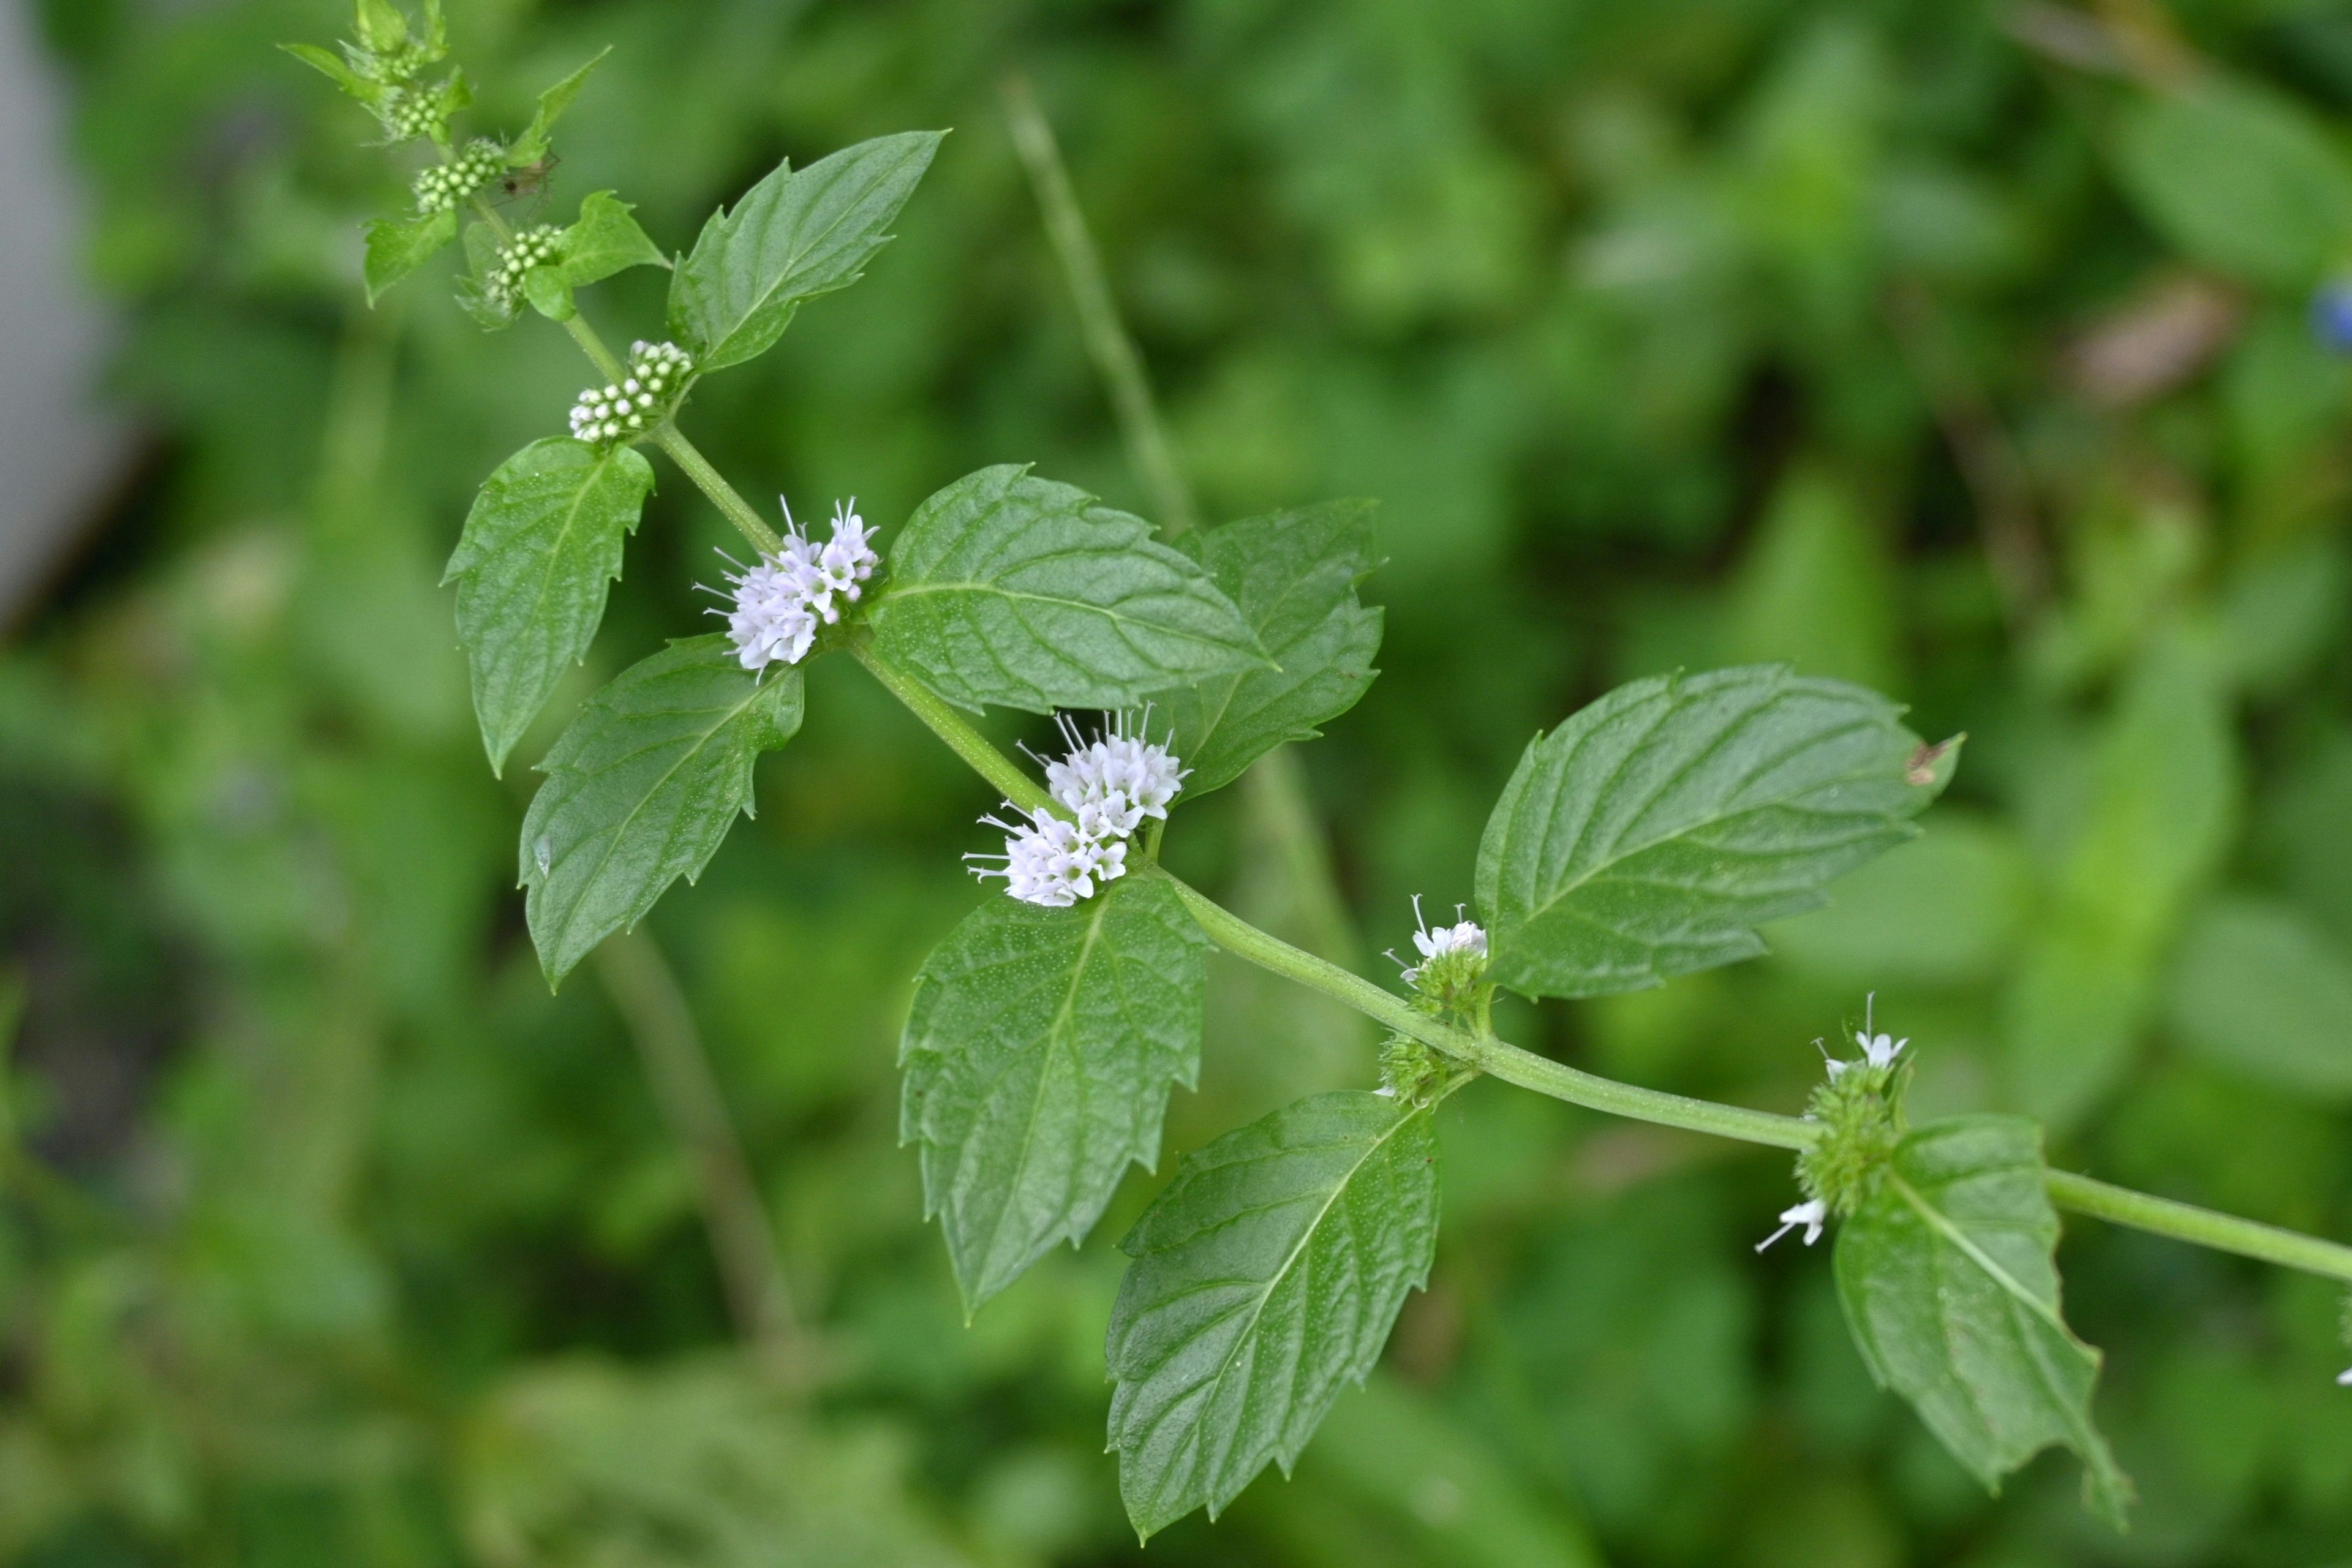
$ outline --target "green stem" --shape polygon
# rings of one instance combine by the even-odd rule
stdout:
[[[781,538],[673,424],[665,424],[655,436],[655,441],[758,551],[772,554],[781,547]],[[579,317],[573,317],[574,337],[589,331]]]
[[[595,952],[604,979],[641,1056],[658,1107],[675,1140],[688,1157],[724,1296],[739,1331],[772,1371],[795,1381],[809,1370],[809,1351],[793,1308],[772,1224],[721,1093],[690,1008],[664,954],[648,930],[641,929],[602,942]]]
[[[1385,1026],[1504,1081],[1587,1108],[1655,1123],[1794,1150],[1804,1148],[1818,1135],[1816,1127],[1797,1118],[1735,1107],[1626,1084],[1593,1075],[1510,1045],[1492,1035],[1472,1035],[1422,1012],[1391,992],[1254,927],[1173,876],[1167,879],[1205,932],[1233,954],[1344,1002]]]
[[[2352,1281],[2352,1247],[2253,1221],[2123,1188],[2078,1173],[2051,1170],[2046,1178],[2050,1196],[2059,1206],[2146,1232],[2323,1276]]]
[[[1070,184],[1055,135],[1025,79],[1016,74],[1003,82],[1003,96],[1013,142],[1032,180],[1049,237],[1070,288],[1086,346],[1108,387],[1129,463],[1150,490],[1162,531],[1173,536],[1197,526],[1197,510],[1155,409],[1144,365],[1118,315],[1100,259]]]
[[[666,423],[652,439],[761,553],[772,553],[782,545],[780,537],[673,424]],[[619,382],[626,368],[577,309],[562,324],[594,367],[610,382]],[[513,232],[501,215],[477,192],[468,200],[477,216],[504,245],[513,240]]]
[[[1253,926],[1151,862],[1138,874],[1164,877],[1210,938],[1236,956],[1333,997],[1395,1032],[1423,1043],[1464,1065],[1536,1093],[1630,1119],[1789,1150],[1803,1150],[1820,1135],[1816,1124],[1801,1119],[1682,1096],[1607,1079],[1515,1047],[1488,1033],[1473,1035],[1419,1011],[1402,997]],[[2352,1247],[2188,1205],[2124,1189],[2074,1173],[2050,1171],[2045,1184],[2055,1205],[2159,1236],[2352,1282]],[[951,708],[882,659],[861,639],[848,644],[856,657],[969,763],[1020,806],[1045,804],[1045,793]]]
[[[866,637],[859,635],[845,641],[848,651],[954,752],[1000,792],[1019,810],[1033,811],[1051,805],[1051,796],[947,702],[876,654]]]

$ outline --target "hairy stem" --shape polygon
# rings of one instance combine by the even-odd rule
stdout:
[[[1240,919],[1181,880],[1170,876],[1169,881],[1206,933],[1234,955],[1339,999],[1389,1028],[1507,1082],[1591,1109],[1669,1126],[1795,1150],[1808,1146],[1818,1133],[1813,1125],[1795,1118],[1675,1095],[1601,1078],[1522,1049],[1490,1035],[1472,1035],[1420,1011],[1402,997],[1339,966],[1283,942]]]
[[[698,1194],[730,1315],[743,1339],[778,1373],[794,1376],[806,1368],[805,1348],[768,1216],[720,1093],[688,1004],[667,961],[648,931],[616,934],[596,949],[600,973],[638,1049],[665,1121],[691,1163]]]
[[[848,650],[908,708],[1018,809],[1031,812],[1053,805],[1045,791],[985,738],[942,699],[875,654],[868,639],[861,635],[847,640]]]
[[[2130,1227],[2323,1276],[2352,1281],[2352,1247],[2263,1224],[2113,1185],[2079,1173],[2051,1170],[2046,1175],[2051,1199],[2061,1207]]]
[[[781,546],[781,538],[673,424],[665,424],[654,437],[656,443],[758,551],[772,554]],[[583,331],[588,331],[580,318],[574,317],[572,324]]]
[[[1420,1011],[1402,996],[1257,929],[1151,862],[1135,873],[1165,877],[1208,936],[1234,955],[1335,998],[1398,1034],[1421,1042],[1469,1068],[1539,1094],[1621,1117],[1789,1150],[1803,1150],[1820,1135],[1816,1124],[1799,1118],[1704,1100],[1604,1079],[1511,1045],[1489,1033],[1470,1034]],[[2057,1206],[2147,1232],[2326,1277],[2352,1282],[2352,1247],[2058,1171],[2050,1171],[2046,1189]],[[850,645],[858,658],[963,759],[1019,805],[1043,802],[1045,794],[953,709],[889,666],[861,641]]]

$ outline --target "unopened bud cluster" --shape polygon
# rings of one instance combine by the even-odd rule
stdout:
[[[633,344],[627,369],[619,383],[583,391],[570,412],[571,431],[575,439],[603,445],[645,434],[667,416],[693,365],[689,355],[673,342],[649,343],[641,340]]]
[[[1909,1041],[1874,1032],[1866,1006],[1865,1026],[1854,1035],[1863,1056],[1858,1061],[1824,1055],[1826,1080],[1812,1092],[1805,1119],[1821,1126],[1820,1136],[1797,1157],[1797,1176],[1807,1200],[1780,1215],[1781,1227],[1759,1247],[1759,1251],[1791,1230],[1802,1226],[1808,1247],[1818,1239],[1830,1215],[1851,1215],[1874,1191],[1906,1129],[1903,1102],[1911,1070],[1911,1059],[1902,1055]]]
[[[1431,1104],[1444,1094],[1455,1072],[1432,1047],[1401,1035],[1392,1035],[1384,1043],[1378,1060],[1381,1084],[1375,1093],[1415,1108]]]
[[[777,550],[727,578],[732,588],[730,608],[712,613],[724,615],[742,668],[755,672],[772,663],[796,664],[808,654],[820,626],[838,622],[845,604],[856,602],[880,561],[869,543],[873,534],[854,509],[854,501],[836,504],[829,539],[821,546],[803,533],[785,509],[787,531]]]
[[[392,141],[409,141],[432,133],[441,123],[441,106],[437,93],[403,87],[387,91],[375,110]]]
[[[503,150],[495,142],[478,138],[453,161],[427,167],[417,175],[413,188],[418,212],[428,215],[450,210],[498,174],[504,163]]]
[[[1121,713],[1087,742],[1066,715],[1058,722],[1070,750],[1062,759],[1044,763],[1049,791],[1064,814],[1043,806],[1009,823],[991,815],[981,821],[1007,834],[1002,856],[967,855],[976,876],[1003,878],[1011,897],[1045,907],[1069,907],[1125,873],[1128,841],[1147,816],[1164,820],[1187,773],[1167,748],[1129,731],[1129,716]]]
[[[552,263],[560,257],[562,231],[551,225],[539,225],[519,234],[502,248],[483,284],[484,295],[504,311],[517,310],[523,297],[524,279],[532,268]]]

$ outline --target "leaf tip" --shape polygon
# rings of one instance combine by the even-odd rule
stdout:
[[[1939,795],[1954,776],[1961,750],[1968,737],[1964,731],[1937,742],[1922,742],[1913,750],[1905,763],[1905,781],[1915,787],[1931,789]]]

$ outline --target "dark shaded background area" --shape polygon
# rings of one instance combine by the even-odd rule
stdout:
[[[0,989],[24,1001],[0,1107],[0,1560],[28,1564],[1073,1564],[2312,1565],[2352,1562],[2352,1401],[2327,1288],[2078,1221],[2065,1244],[2070,1317],[2110,1358],[2098,1410],[2145,1500],[2124,1539],[2077,1511],[2071,1463],[2047,1460],[1989,1500],[1868,1378],[1844,1338],[1822,1252],[1748,1250],[1791,1197],[1784,1159],[1600,1120],[1491,1084],[1450,1101],[1441,1258],[1369,1393],[1346,1395],[1297,1473],[1135,1550],[1104,1454],[1100,1338],[1142,1172],[1083,1253],[1055,1256],[966,1327],[896,1123],[895,1037],[917,963],[980,894],[958,868],[987,793],[851,665],[813,670],[806,731],[761,773],[760,815],[655,915],[768,1205],[819,1386],[780,1393],[736,1347],[689,1167],[593,968],[548,996],[509,889],[529,770],[485,768],[438,573],[476,482],[515,446],[555,430],[586,373],[551,324],[483,336],[429,271],[370,313],[357,302],[357,223],[406,198],[362,114],[271,45],[339,31],[331,4],[54,0],[38,13],[73,87],[92,280],[128,321],[111,385],[151,436],[115,514],[0,658]],[[496,126],[604,43],[616,48],[565,122],[548,217],[612,187],[668,247],[770,164],[906,127],[957,128],[870,276],[803,312],[776,353],[701,387],[686,423],[747,494],[856,498],[886,533],[931,489],[1010,459],[1141,507],[998,107],[1005,70],[1033,75],[1211,518],[1349,493],[1381,497],[1387,673],[1303,763],[1354,931],[1333,930],[1281,871],[1299,829],[1249,785],[1182,814],[1171,857],[1261,921],[1381,966],[1415,894],[1465,899],[1483,816],[1528,737],[1622,678],[1762,658],[1880,686],[1969,751],[1927,834],[1776,933],[1772,959],[1627,997],[1512,1011],[1506,1032],[1603,1073],[1792,1109],[1864,997],[1920,1054],[1923,1110],[2010,1106],[2047,1117],[2061,1163],[2282,1223],[2352,1235],[2352,674],[2344,542],[2352,368],[2313,331],[2311,295],[2352,258],[2352,5],[2305,0],[1998,6],[1922,0],[1187,0],[1181,4],[450,0],[459,51]],[[1370,1082],[1370,1044],[1347,1020],[1220,966],[1202,1086],[1172,1108],[1174,1152],[1312,1089]],[[592,663],[523,755],[600,679],[700,621],[725,525],[667,468]],[[660,279],[637,272],[589,297],[607,337],[658,336]]]

